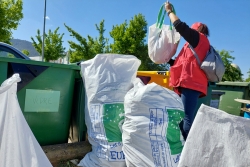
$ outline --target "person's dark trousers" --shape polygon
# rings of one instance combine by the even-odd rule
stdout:
[[[197,111],[194,110],[196,110],[196,106],[198,101],[198,99],[201,93],[197,91],[191,89],[185,88],[181,88],[181,98],[184,106],[184,110],[185,114],[183,121],[180,123],[180,127],[185,141],[187,137],[193,122]]]

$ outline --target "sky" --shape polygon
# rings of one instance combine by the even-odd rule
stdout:
[[[63,41],[65,42],[63,44],[67,51],[69,47],[67,40],[75,41],[70,35],[64,25],[64,23],[85,38],[88,34],[92,37],[98,37],[98,32],[96,29],[95,24],[99,25],[102,20],[105,20],[104,25],[106,30],[104,34],[106,38],[112,39],[109,34],[113,26],[118,25],[130,20],[139,13],[143,15],[147,21],[148,27],[156,23],[157,18],[160,7],[166,1],[158,0],[47,0],[46,11],[46,19],[45,30],[47,33],[49,29],[53,31],[60,26],[59,33],[64,33]],[[201,22],[206,24],[210,31],[210,44],[214,46],[216,50],[225,50],[229,51],[231,56],[235,57],[233,63],[239,66],[243,75],[243,79],[248,77],[247,73],[250,69],[250,0],[173,0],[169,1],[174,5],[177,15],[181,21],[185,22],[190,26],[195,22]],[[44,7],[45,0],[23,0],[23,12],[24,16],[19,25],[17,30],[13,31],[13,37],[16,39],[31,41],[31,37],[35,37],[39,28],[42,33],[43,29]],[[177,51],[177,54],[185,42],[183,38],[182,38]],[[165,16],[165,20],[164,24],[169,24],[169,18]],[[146,41],[148,36],[145,37]]]

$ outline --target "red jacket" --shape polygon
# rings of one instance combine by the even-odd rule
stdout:
[[[170,69],[170,86],[174,87],[174,91],[179,94],[181,93],[179,87],[187,88],[201,92],[200,98],[201,97],[206,96],[207,92],[208,80],[204,72],[201,70],[199,65],[196,59],[191,50],[188,46],[190,44],[186,43],[177,57],[174,64]],[[210,44],[206,36],[200,33],[199,32],[200,36],[199,42],[196,48],[194,48],[195,51],[199,57],[201,61],[203,61],[209,49]]]

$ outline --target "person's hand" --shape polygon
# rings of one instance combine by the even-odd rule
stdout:
[[[172,4],[167,1],[165,4],[165,9],[167,12],[172,11],[173,11],[172,8]]]

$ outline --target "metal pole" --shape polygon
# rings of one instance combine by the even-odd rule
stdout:
[[[45,29],[46,15],[46,0],[45,0],[44,11],[44,18],[43,31],[43,36],[42,49],[42,61],[44,61],[44,43],[45,33]]]

